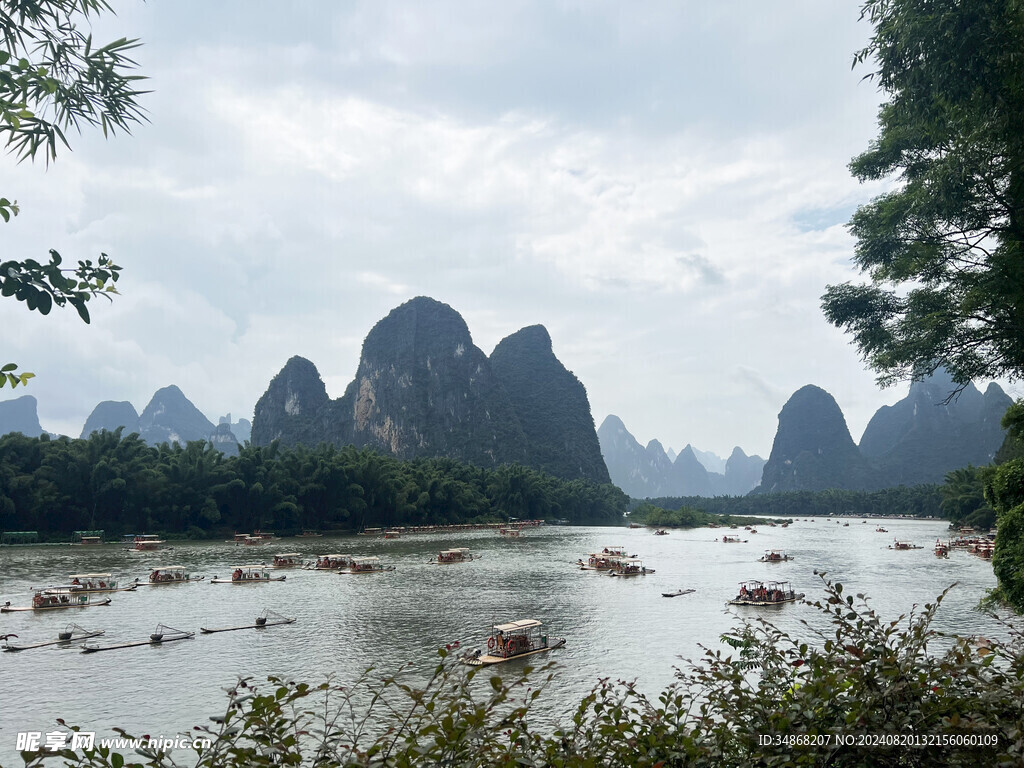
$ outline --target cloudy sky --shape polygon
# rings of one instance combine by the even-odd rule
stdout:
[[[363,337],[390,309],[416,295],[429,295],[459,310],[483,351],[523,326],[540,323],[549,329],[557,357],[586,384],[596,424],[614,412],[644,444],[653,437],[678,450],[688,443],[726,456],[735,444],[768,457],[781,406],[797,388],[812,382],[834,394],[857,441],[873,411],[904,396],[905,388],[880,391],[847,338],[824,321],[818,305],[826,284],[855,279],[845,224],[854,208],[882,190],[851,180],[845,165],[875,136],[878,93],[850,63],[871,32],[854,3],[805,0],[710,2],[301,2],[115,1],[119,16],[96,25],[97,38],[138,37],[145,43],[136,56],[153,92],[144,99],[150,122],[111,140],[85,133],[50,167],[4,159],[2,194],[19,201],[23,214],[0,229],[5,256],[42,258],[53,247],[70,260],[109,253],[125,270],[115,302],[94,303],[90,327],[68,312],[43,318],[10,301],[0,302],[5,357],[38,374],[30,384],[44,428],[77,436],[90,410],[101,400],[130,400],[140,412],[156,389],[175,382],[207,416],[251,416],[255,402],[290,355],[304,355],[317,365],[332,397],[339,397],[355,373]]]

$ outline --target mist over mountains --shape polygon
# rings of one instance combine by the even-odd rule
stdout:
[[[659,440],[652,440],[644,448],[628,430],[620,418],[614,415],[608,415],[598,430],[598,436],[612,482],[633,498],[687,496],[744,495],[758,485],[765,460],[757,456],[748,456],[737,446],[726,461],[712,453],[696,450],[689,444],[676,455],[667,453]],[[722,467],[722,472],[711,471],[705,463],[712,467]]]

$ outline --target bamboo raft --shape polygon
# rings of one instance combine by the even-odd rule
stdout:
[[[200,627],[201,633],[206,634],[256,628],[261,628],[296,623],[296,618],[290,618],[269,610],[265,610],[261,615],[256,618],[254,624],[229,627],[215,628],[210,628]]]
[[[62,633],[58,633],[58,640],[22,645],[11,644],[9,638],[19,636],[13,634],[2,636],[4,643],[2,650],[8,652],[14,652],[49,646],[66,645],[79,640],[83,640],[105,634],[105,630],[88,630],[76,624],[69,624]]]
[[[161,624],[156,627],[155,633],[151,634],[149,640],[129,642],[103,646],[83,644],[81,653],[92,653],[103,651],[150,645],[159,645],[177,640],[191,639],[195,637],[195,632],[189,632],[178,630]],[[173,633],[171,637],[165,636],[166,633]]]

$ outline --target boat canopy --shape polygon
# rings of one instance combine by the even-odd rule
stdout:
[[[171,566],[163,566],[154,568],[154,571],[184,571],[187,569],[183,566],[177,565]]]
[[[757,580],[747,580],[749,581],[740,582],[740,587],[745,587],[749,590],[763,588],[765,585],[763,581]]]
[[[459,548],[455,548],[446,550],[442,550],[440,554],[465,554],[469,552],[469,548],[463,547]]]
[[[113,575],[109,573],[93,573],[91,574],[81,574],[73,575],[75,574],[69,576],[70,579],[110,579]]]
[[[494,630],[504,632],[509,632],[543,626],[541,621],[531,619],[525,619],[504,624],[492,626]]]
[[[257,564],[253,565],[246,565],[238,566],[236,567],[245,570],[257,570],[261,571],[266,570],[267,565],[261,564]]]
[[[620,563],[626,565],[642,565],[642,559],[633,557],[620,557],[615,559]]]
[[[301,553],[282,553],[274,555],[274,557],[278,558],[301,557]]]

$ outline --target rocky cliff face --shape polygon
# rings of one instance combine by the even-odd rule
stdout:
[[[294,445],[300,442],[314,444],[328,440],[318,417],[330,402],[325,386],[314,364],[302,357],[296,356],[289,359],[283,368],[271,381],[268,389],[256,404],[251,437],[253,445],[268,445],[276,439],[287,445]]]
[[[143,440],[152,445],[156,445],[164,442],[184,444],[196,440],[207,440],[214,431],[214,426],[185,396],[177,386],[172,385],[158,390],[139,417],[139,433]]]
[[[853,489],[867,489],[876,487],[873,474],[851,437],[841,410],[831,395],[816,386],[809,385],[800,389],[787,401],[779,415],[779,424],[771,454],[764,468],[759,492],[766,493],[798,490]]]
[[[12,400],[0,401],[0,435],[12,432],[18,432],[28,437],[37,438],[44,432],[38,420],[36,397],[30,395],[26,395]]]
[[[517,462],[567,477],[602,479],[603,464],[592,448],[597,444],[583,386],[555,359],[547,333],[540,327],[525,329],[500,343],[493,361],[477,348],[462,317],[451,306],[420,296],[396,308],[372,328],[364,343],[356,376],[341,398],[329,400],[313,364],[296,357],[289,361],[257,404],[252,431],[253,444],[264,445],[277,438],[289,443],[371,446],[401,458],[444,456],[484,466]]]
[[[123,427],[123,435],[140,432],[140,426],[139,415],[132,404],[126,401],[105,401],[98,404],[87,419],[84,426],[80,437],[84,439],[94,432],[103,431],[113,432],[119,427]]]
[[[584,386],[554,355],[549,334],[543,326],[535,325],[523,329],[503,339],[491,353],[490,362],[493,371],[507,393],[513,409],[525,436],[529,464],[562,478],[582,477],[601,483],[611,482],[604,462]]]
[[[956,386],[944,370],[925,380],[912,383],[907,397],[892,406],[884,406],[877,411],[866,428],[860,443],[860,450],[875,468],[883,485],[942,483],[947,472],[971,464],[977,466],[990,463],[1003,440],[1003,431],[999,422],[1012,401],[996,383],[990,384],[984,394],[970,384],[957,397],[946,402]]]
[[[374,326],[364,342],[356,377],[346,390],[342,417],[351,420],[351,438],[335,432],[336,442],[351,442],[358,446],[373,446],[405,459],[421,456],[443,456],[481,465],[491,465],[509,462],[527,463],[526,440],[509,399],[484,353],[474,345],[464,319],[451,307],[426,297],[419,297],[399,306]]]

